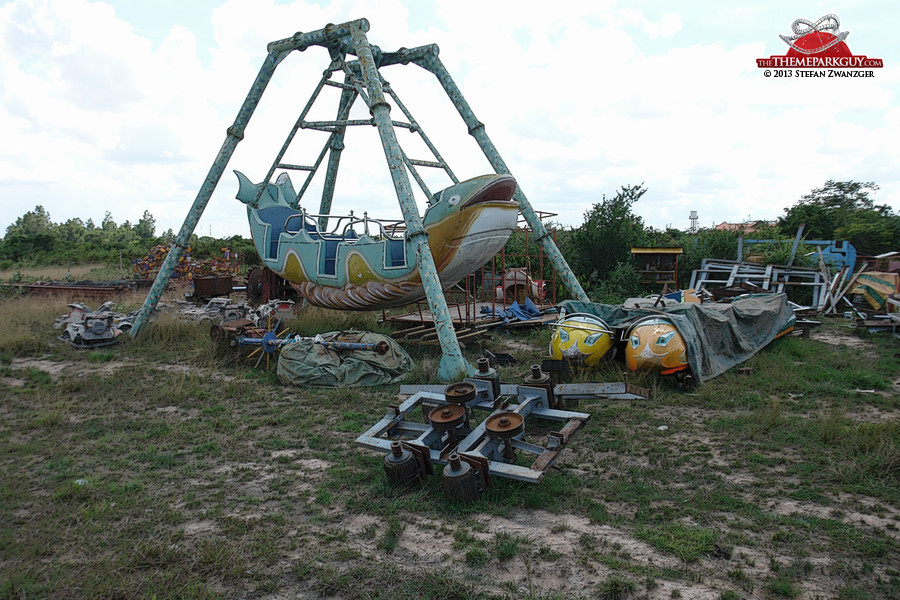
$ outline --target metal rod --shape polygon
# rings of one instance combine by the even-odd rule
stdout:
[[[307,33],[298,32],[289,38],[271,42],[267,46],[268,52],[286,54],[294,50],[304,51],[311,45],[327,46],[329,42],[336,43],[342,38],[348,37],[351,32],[351,28],[355,26],[365,32],[369,30],[369,23],[367,19],[361,19],[337,25],[330,24],[319,30]]]
[[[287,170],[312,171],[315,171],[315,167],[313,166],[296,165],[284,163],[278,163],[275,168]]]
[[[330,151],[319,209],[321,216],[330,214],[341,156],[344,146],[344,139],[346,128],[342,125],[337,125],[335,130],[330,139]],[[349,113],[350,109],[359,95],[351,85],[342,90],[337,116],[338,121],[344,121]],[[320,230],[324,230],[327,225],[328,216],[322,216],[317,223]],[[351,76],[345,72],[345,81]]]

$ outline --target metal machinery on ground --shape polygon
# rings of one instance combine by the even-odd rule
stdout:
[[[254,306],[263,305],[273,300],[284,299],[292,299],[296,297],[296,293],[287,281],[266,267],[258,267],[249,271],[246,280],[246,293],[248,301]]]
[[[369,23],[365,18],[307,33],[300,33],[269,44],[267,57],[196,197],[131,331],[132,336],[137,335],[155,307],[196,226],[277,66],[291,52],[317,46],[328,50],[330,64],[312,97],[290,133],[284,146],[259,188],[260,193],[268,188],[276,170],[300,170],[310,173],[300,193],[328,154],[327,169],[319,213],[328,218],[347,125],[364,125],[377,127],[406,228],[405,238],[414,252],[416,263],[431,311],[434,315],[442,354],[438,375],[447,382],[474,370],[463,357],[457,340],[423,222],[415,203],[409,176],[431,197],[415,167],[434,167],[442,169],[456,185],[458,179],[382,76],[380,69],[393,65],[413,63],[436,76],[496,174],[509,174],[508,168],[439,58],[436,44],[386,53],[368,42]],[[576,299],[587,301],[587,296],[520,188],[516,186],[513,199],[518,202],[520,211],[569,292]],[[280,160],[294,136],[300,128],[321,130],[331,133],[314,166],[284,165]],[[326,85],[341,88],[341,98],[336,121],[308,123],[304,118],[316,96]],[[403,127],[419,134],[436,160],[416,160],[408,157],[397,141],[394,127]],[[372,119],[354,121],[348,119],[350,106],[361,97],[369,109]],[[409,122],[393,121],[388,95]],[[344,82],[331,81],[331,76],[336,73],[344,75]],[[355,60],[347,60],[348,55],[356,56]]]
[[[536,484],[559,457],[569,442],[591,417],[590,413],[576,412],[564,409],[566,399],[603,396],[630,397],[645,397],[646,391],[632,386],[600,384],[581,384],[572,387],[570,397],[559,396],[548,375],[535,366],[519,386],[500,385],[495,371],[488,366],[487,359],[480,359],[478,375],[450,385],[441,392],[430,391],[433,385],[420,389],[398,406],[389,407],[383,419],[357,438],[356,444],[386,453],[384,464],[386,476],[392,484],[407,484],[433,473],[433,464],[445,465],[443,487],[449,497],[462,500],[473,500],[492,484],[492,477],[504,477]],[[548,430],[546,424],[534,423],[533,419],[564,424],[559,430]],[[412,420],[421,413],[423,423]],[[527,454],[536,457],[528,465]],[[545,442],[542,446],[538,443],[543,435]]]

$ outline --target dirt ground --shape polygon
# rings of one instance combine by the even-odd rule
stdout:
[[[265,415],[265,426],[216,442],[253,449],[220,457],[179,474],[164,472],[145,488],[178,516],[174,525],[185,548],[203,547],[212,540],[233,540],[235,523],[266,524],[279,534],[265,558],[245,558],[241,568],[266,574],[266,586],[255,577],[206,573],[207,589],[225,598],[418,597],[371,574],[399,567],[405,577],[436,573],[463,587],[423,587],[420,597],[723,599],[727,598],[876,598],[899,593],[900,506],[896,505],[897,467],[878,485],[857,484],[837,454],[821,458],[834,469],[817,477],[809,450],[793,443],[787,424],[800,428],[822,417],[824,408],[812,403],[813,392],[789,392],[775,383],[747,408],[731,405],[726,396],[733,387],[749,385],[736,378],[710,392],[703,390],[683,396],[667,390],[651,400],[597,400],[578,407],[593,412],[593,423],[574,438],[546,481],[532,488],[503,482],[497,494],[474,509],[446,508],[437,483],[417,492],[423,506],[372,480],[382,477],[376,456],[352,443],[358,433],[379,419],[390,395],[371,400],[365,391],[343,397],[336,411],[327,396],[310,397],[304,390],[278,390],[279,407],[305,407],[311,424],[285,430],[274,413]],[[0,388],[18,394],[32,385],[27,373],[35,370],[78,390],[72,379],[113,380],[149,365],[135,360],[112,360],[100,363],[32,357],[11,359]],[[126,402],[112,409],[111,420],[137,414],[172,430],[193,431],[210,418],[212,404],[161,398],[145,408]],[[894,378],[890,388],[867,391],[865,381],[848,383],[847,393],[862,399],[846,413],[849,421],[896,425],[900,378]],[[156,364],[149,367],[167,375],[207,378],[220,386],[242,384],[233,375],[184,364]],[[871,341],[834,330],[813,333],[812,343],[849,346],[863,357],[879,355]],[[37,517],[41,508],[26,502],[15,512],[16,528]],[[520,339],[500,340],[493,350],[518,354],[533,343]],[[242,414],[238,428],[259,411],[235,398],[227,410]],[[64,411],[72,429],[94,418],[76,406]],[[359,573],[369,573],[384,593],[346,579]],[[262,450],[266,438],[285,440],[285,446]],[[319,452],[316,439],[325,434],[333,439]],[[503,541],[513,543],[514,551],[500,552]],[[396,534],[390,544],[383,536],[393,526]],[[15,410],[7,407],[4,418],[16,420]],[[344,426],[342,420],[357,420],[362,426]],[[694,535],[713,536],[696,545]],[[739,436],[730,427],[746,427]],[[879,497],[864,491],[885,490]]]

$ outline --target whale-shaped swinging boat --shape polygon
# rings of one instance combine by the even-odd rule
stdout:
[[[240,172],[235,171],[240,183],[237,199],[246,204],[251,233],[256,249],[264,265],[288,281],[296,291],[312,305],[339,310],[375,310],[406,305],[426,297],[411,243],[405,234],[404,222],[351,216],[312,215],[297,206],[297,195],[286,172],[274,183],[254,184]],[[486,263],[503,247],[516,225],[519,206],[512,198],[517,183],[510,174],[482,175],[460,182],[434,194],[422,220],[442,288],[447,289]],[[319,224],[337,222],[326,231],[320,230]]]

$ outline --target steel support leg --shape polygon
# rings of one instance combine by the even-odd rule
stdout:
[[[379,74],[364,30],[360,27],[351,27],[351,37],[370,99],[370,110],[379,132],[399,203],[406,223],[408,239],[412,242],[416,260],[430,310],[433,314],[436,329],[442,352],[438,375],[442,381],[455,381],[474,372],[474,368],[463,357],[455,332],[428,242],[428,238],[416,205],[400,148],[391,122],[390,105],[386,102]]]
[[[329,215],[331,210],[332,202],[341,156],[344,146],[345,126],[338,126],[331,138],[330,144],[331,146],[319,210],[319,215]],[[351,106],[356,99],[357,95],[355,91],[344,89],[342,92],[337,117],[339,121],[347,118]],[[327,227],[327,217],[321,216],[318,222],[319,231],[324,232]]]
[[[286,52],[269,52],[262,67],[233,124],[227,131],[226,138],[203,183],[170,249],[129,333],[130,337],[135,337],[146,323],[155,308],[173,273],[175,268],[185,249],[189,245],[190,239],[237,145],[243,138],[244,130],[273,74],[276,67]]]

